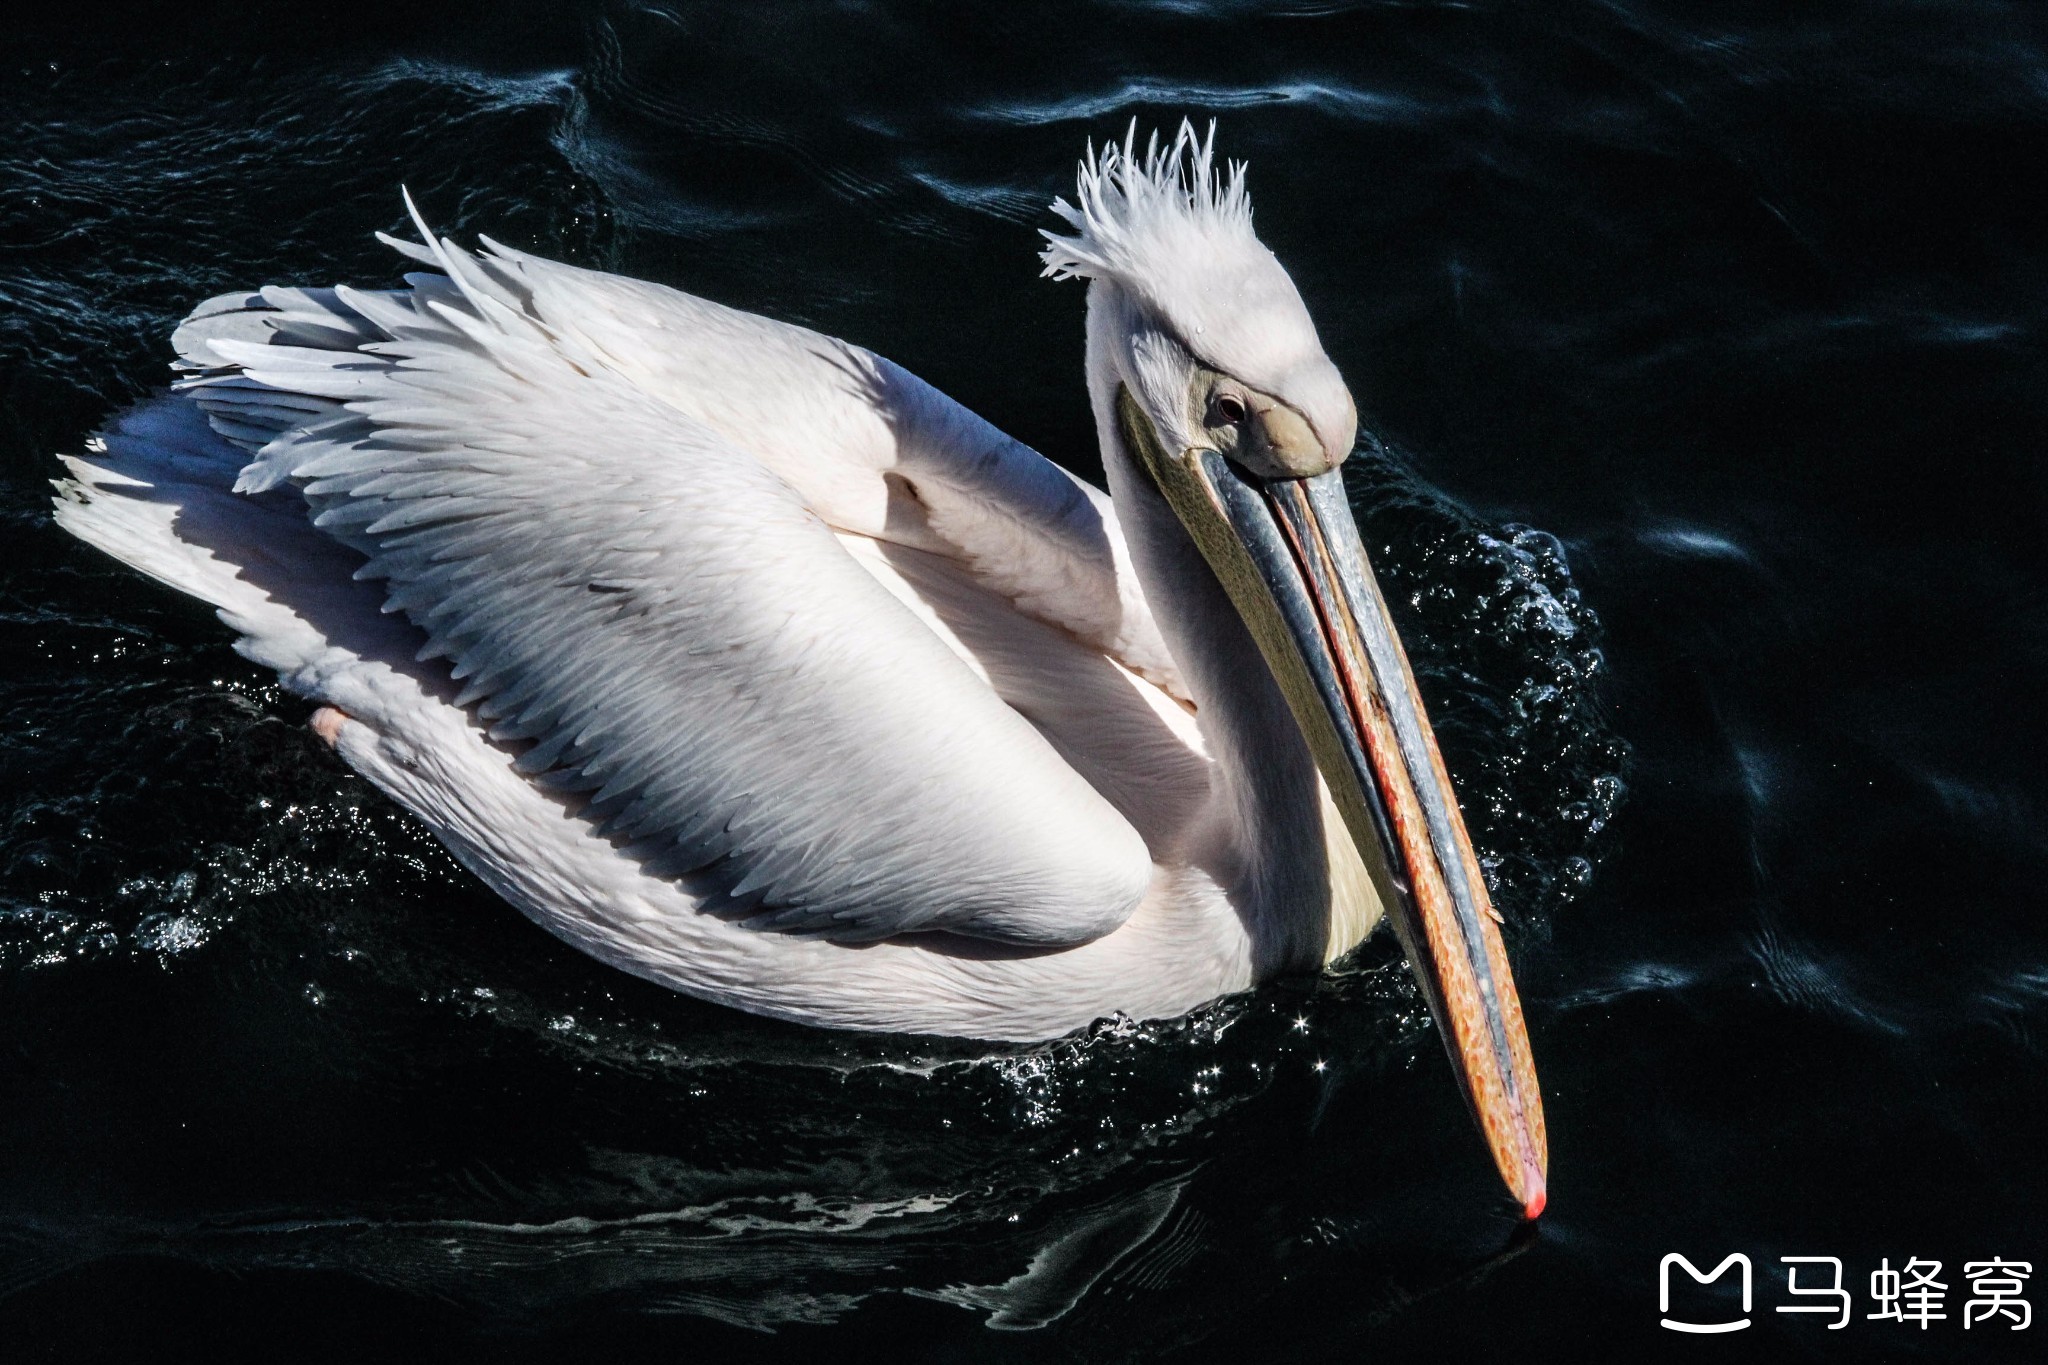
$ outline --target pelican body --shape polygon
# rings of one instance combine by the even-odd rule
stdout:
[[[1047,275],[1087,280],[1086,375],[1110,494],[1080,481],[887,360],[846,342],[637,281],[555,263],[488,240],[474,253],[419,227],[422,243],[383,239],[420,266],[397,291],[271,287],[202,303],[178,330],[175,390],[113,419],[59,486],[58,523],[142,572],[215,605],[245,654],[317,704],[312,725],[343,759],[424,822],[466,867],[546,929],[613,966],[706,999],[811,1025],[1013,1039],[1054,1037],[1105,1016],[1168,1017],[1279,974],[1317,970],[1388,918],[1411,960],[1499,1170],[1530,1218],[1546,1200],[1543,1116],[1519,1004],[1491,907],[1418,694],[1346,504],[1339,467],[1356,439],[1356,408],[1288,275],[1253,233],[1241,164],[1223,171],[1185,123],[1176,139],[1092,149],[1043,253]]]

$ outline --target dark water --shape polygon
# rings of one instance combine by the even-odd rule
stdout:
[[[321,1357],[918,1359],[2009,1358],[2048,1328],[1961,1327],[1965,1260],[2032,1260],[2047,1304],[2048,786],[2048,465],[2048,221],[2033,205],[2048,162],[2048,36],[2038,9],[1950,0],[1816,7],[1599,5],[585,6],[66,5],[9,32],[0,60],[0,1337],[17,1358]],[[502,906],[304,731],[307,708],[235,656],[210,613],[101,560],[49,524],[44,481],[110,409],[163,383],[168,327],[199,297],[260,282],[385,282],[402,181],[442,226],[665,282],[870,344],[1079,471],[1096,468],[1080,378],[1080,289],[1036,280],[1035,231],[1087,138],[1187,115],[1221,117],[1223,147],[1250,162],[1257,212],[1386,446],[1354,460],[1354,488],[1510,926],[1550,1113],[1552,1212],[1519,1234],[1392,948],[1375,942],[1324,980],[1227,1000],[1187,1020],[1017,1049],[807,1032],[694,1003],[593,965]],[[1756,1262],[1754,1327],[1685,1340],[1657,1328],[1659,1258]],[[1865,1318],[1871,1270],[1939,1258],[1949,1317],[1923,1330]],[[1856,1321],[1786,1315],[1781,1255],[1842,1257]],[[1675,1308],[1733,1314],[1732,1282],[1686,1297]]]

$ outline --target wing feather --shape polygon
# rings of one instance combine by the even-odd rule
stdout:
[[[423,634],[421,658],[443,656],[494,739],[526,747],[518,767],[584,799],[581,814],[653,870],[683,882],[710,907],[765,928],[858,940],[940,929],[1020,944],[1058,946],[1094,938],[1126,919],[1150,883],[1151,861],[1139,832],[1033,728],[842,548],[825,518],[781,470],[624,372],[597,338],[534,310],[505,263],[479,265],[437,245],[448,279],[407,292],[273,291],[197,314],[184,333],[190,390],[224,435],[254,449],[237,486],[248,492],[296,486],[318,527],[365,557],[360,569]],[[259,308],[273,315],[267,336],[245,325]]]
[[[1108,498],[891,361],[838,339],[712,303],[663,286],[545,260],[484,238],[487,253],[474,258],[443,242],[441,254],[464,264],[468,287],[526,311],[552,335],[579,346],[656,398],[721,432],[780,474],[829,525],[843,530],[953,558],[1019,610],[1071,633],[1184,700],[1187,694],[1138,585]]]

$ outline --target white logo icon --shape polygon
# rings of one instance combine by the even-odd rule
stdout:
[[[1674,1264],[1683,1268],[1694,1281],[1703,1285],[1717,1280],[1732,1266],[1739,1266],[1741,1274],[1741,1308],[1746,1316],[1752,1309],[1752,1264],[1744,1253],[1731,1253],[1709,1273],[1703,1273],[1683,1255],[1671,1252],[1662,1259],[1659,1272],[1660,1312],[1668,1315],[1670,1311],[1671,1270]],[[1718,1334],[1742,1329],[1751,1325],[1748,1316],[1729,1322],[1704,1324],[1678,1321],[1666,1316],[1661,1319],[1661,1325],[1668,1330],[1698,1334]]]

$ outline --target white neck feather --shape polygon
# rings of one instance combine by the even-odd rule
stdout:
[[[1214,768],[1210,804],[1185,855],[1224,887],[1252,939],[1255,975],[1317,968],[1324,962],[1330,901],[1329,864],[1319,777],[1295,719],[1248,629],[1186,531],[1126,450],[1115,414],[1128,305],[1112,284],[1096,280],[1089,287],[1087,358],[1088,383],[1110,492],[1148,602],[1187,685]]]

